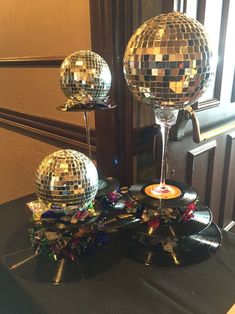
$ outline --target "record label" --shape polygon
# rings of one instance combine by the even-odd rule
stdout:
[[[146,188],[145,186],[144,192],[149,196],[158,199],[171,199],[179,197],[181,194],[181,190],[175,186],[171,185],[166,185],[164,190],[162,189],[160,189],[160,184],[154,184],[150,185],[149,184]]]
[[[172,180],[166,180],[166,184],[177,188],[181,192],[179,196],[174,198],[168,199],[155,198],[150,196],[146,193],[146,188],[152,185],[159,184],[159,180],[154,180],[150,182],[142,182],[132,185],[129,189],[129,193],[132,198],[136,201],[141,203],[146,206],[163,208],[172,207],[182,207],[195,201],[198,195],[194,188],[184,183]]]

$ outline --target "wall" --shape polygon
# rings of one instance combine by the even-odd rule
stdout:
[[[0,39],[1,45],[0,54],[0,58],[33,56],[60,56],[64,57],[77,50],[84,49],[91,49],[90,26],[89,0],[62,0],[58,1],[54,0],[10,0],[1,2],[0,21]],[[0,67],[0,94],[1,96],[0,107],[6,107],[11,109],[28,113],[83,125],[83,119],[82,114],[61,113],[55,109],[58,105],[63,104],[66,99],[60,89],[59,80],[58,67],[41,66],[37,67]],[[91,118],[91,125],[94,129],[94,117],[92,113]]]
[[[28,137],[0,127],[1,145],[4,149],[1,148],[0,157],[1,160],[0,167],[1,178],[0,183],[0,204],[34,192],[34,174],[39,164],[46,155],[59,149],[56,143],[44,143],[37,139]]]

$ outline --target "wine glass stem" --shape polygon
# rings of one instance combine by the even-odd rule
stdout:
[[[86,136],[88,148],[88,156],[91,160],[91,149],[90,134],[90,130],[89,115],[89,111],[84,111],[83,115],[84,117],[85,126],[86,132]]]
[[[168,143],[169,133],[170,127],[166,125],[161,125],[162,142],[162,152],[161,169],[160,185],[160,189],[164,189],[166,188],[165,183],[166,179],[167,163],[167,153]]]

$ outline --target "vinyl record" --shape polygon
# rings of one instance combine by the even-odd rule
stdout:
[[[135,240],[130,240],[130,242],[127,255],[129,258],[147,265],[168,266],[181,266],[192,265],[201,262],[205,260],[215,253],[215,252],[221,244],[222,240],[222,236],[220,231],[218,227],[213,223],[210,226],[197,234],[189,236],[177,241],[177,245],[173,253],[168,252],[163,250],[162,244],[158,244],[155,246],[147,246],[141,244]]]
[[[116,233],[109,233],[108,238],[108,243],[101,248],[98,248],[92,255],[81,257],[76,261],[68,261],[64,259],[57,261],[51,261],[46,257],[35,254],[31,246],[28,230],[30,226],[26,225],[11,236],[7,244],[5,255],[5,262],[10,271],[14,274],[26,280],[40,282],[56,284],[65,283],[71,283],[90,278],[104,272],[117,263],[125,256],[126,252],[125,242],[120,234]]]
[[[198,206],[198,209],[194,211],[194,216],[190,220],[186,222],[182,221],[173,221],[170,223],[165,224],[162,222],[158,228],[154,230],[146,223],[139,224],[133,231],[134,232],[148,236],[154,237],[183,237],[198,233],[208,227],[211,223],[213,218],[211,212],[209,208],[205,206]]]
[[[152,180],[154,181],[138,183],[131,186],[129,190],[129,193],[132,198],[138,202],[142,203],[144,205],[152,207],[159,207],[163,208],[172,207],[182,207],[193,202],[194,202],[198,195],[195,189],[192,187],[181,182],[171,180],[167,180],[166,183],[167,184],[171,185],[178,188],[181,192],[181,193],[182,194],[175,198],[169,199],[158,199],[150,196],[145,193],[145,189],[150,185],[159,183],[159,180]]]
[[[135,217],[135,215],[130,213],[130,214],[125,211],[121,210],[116,210],[112,212],[107,213],[109,214],[107,215],[101,215],[98,220],[99,226],[99,228],[103,230],[108,232],[111,230],[116,230],[129,229],[131,230],[136,228],[140,226],[141,222],[141,220],[140,219]]]
[[[119,188],[120,184],[118,180],[112,177],[108,177],[104,178],[99,178],[98,185],[98,191],[96,195],[96,197],[102,197],[107,195],[112,192],[113,192]]]

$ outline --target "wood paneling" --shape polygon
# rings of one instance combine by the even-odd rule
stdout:
[[[162,3],[162,11],[163,13],[167,13],[173,11],[174,7],[177,11],[179,3],[179,1],[177,1],[178,3],[176,4],[176,8],[175,5],[176,0],[175,2],[175,0],[171,0],[165,1],[163,0]]]
[[[138,155],[145,152],[154,150],[153,149],[154,141],[155,136],[156,138],[158,134],[159,136],[159,127],[156,125],[152,125],[148,126],[140,128],[135,128],[133,133],[133,137],[134,147],[133,155]]]
[[[86,154],[88,153],[88,149],[87,145],[86,138],[85,128],[77,125],[47,118],[40,117],[19,112],[4,108],[0,108],[0,119],[1,125],[24,134],[34,137],[40,138],[45,141],[49,139],[62,144],[70,148],[74,148]],[[96,143],[95,138],[95,132],[92,128],[91,133],[91,144],[93,159],[95,156],[95,147]]]
[[[168,162],[169,166],[168,173],[168,178],[186,182],[193,185],[198,191],[200,200],[210,205],[214,217],[214,221],[220,225],[221,227],[227,225],[234,217],[234,209],[235,205],[234,201],[235,195],[235,160],[234,127],[233,130],[226,130],[225,128],[224,133],[214,134],[214,137],[199,144],[195,144],[192,140],[191,136],[187,135],[181,142],[170,142],[169,147]],[[158,143],[158,147],[156,149],[156,153],[160,158],[160,151],[159,147],[160,143]]]
[[[47,140],[47,142],[42,141],[41,137],[37,138],[30,136],[26,136],[17,132],[12,132],[12,128],[8,129],[0,127],[1,147],[0,171],[1,175],[0,186],[0,204],[34,192],[35,191],[34,182],[34,175],[41,161],[49,154],[64,147],[63,143]],[[14,214],[12,218],[14,221]],[[2,126],[1,122],[0,126]],[[23,210],[23,208],[19,210]]]
[[[231,97],[231,102],[235,102],[235,67],[234,70],[233,83]]]
[[[197,12],[196,17],[199,22],[203,24],[204,24],[205,16],[206,0],[199,0],[197,4]]]
[[[82,126],[84,125],[83,114],[78,112],[63,112],[56,110],[57,106],[64,104],[67,99],[63,93],[60,87],[59,70],[58,66],[45,65],[41,64],[27,66],[25,61],[24,65],[12,67],[13,66],[0,67],[0,107],[1,107],[28,114],[67,122],[78,124]],[[90,119],[91,127],[95,129],[94,113],[91,111]]]
[[[214,169],[214,164],[216,145],[216,141],[212,141],[196,148],[188,152],[187,163],[187,174],[186,172],[187,177],[186,179],[187,183],[195,187],[198,191],[201,199],[205,204],[209,206],[210,204],[212,188],[212,181]]]
[[[60,67],[61,63],[62,63],[66,56],[53,56],[49,57],[43,56],[40,57],[34,56],[32,57],[16,57],[14,58],[10,57],[4,58],[0,58],[0,67],[29,67],[36,66],[40,67],[47,66],[54,67],[52,66]]]
[[[59,68],[64,57],[75,51],[82,49],[91,49],[90,20],[89,0],[69,0],[71,1],[62,0],[58,1],[54,0],[12,0],[1,3],[0,18],[0,40],[1,44],[0,59],[0,89],[1,101],[0,106],[14,110],[48,118],[71,121],[83,125],[83,119],[82,114],[69,114],[56,111],[56,107],[64,103],[66,98],[60,89],[59,72]],[[90,118],[92,127],[95,128],[94,117],[93,113]]]
[[[235,131],[227,135],[226,150],[225,158],[224,163],[224,167],[222,183],[221,199],[220,204],[220,208],[219,223],[224,226],[228,225],[234,218],[235,195],[235,175],[234,177],[235,171]]]
[[[107,0],[90,0],[91,16],[92,49],[97,52],[105,58],[110,66],[113,80],[111,96],[117,105],[116,109],[112,111],[101,112],[97,111],[95,115],[97,146],[97,163],[103,174],[104,175],[112,175],[118,177],[122,184],[130,184],[133,179],[133,169],[132,165],[133,159],[133,117],[132,98],[127,88],[123,73],[123,56],[126,45],[133,31],[134,20],[133,19],[133,0],[120,1],[116,0],[111,1]]]
[[[158,129],[153,126],[152,113],[144,110],[139,104],[134,104],[134,111],[132,111],[132,100],[127,91],[122,71],[122,59],[126,44],[133,31],[134,27],[138,26],[143,17],[148,18],[154,16],[155,9],[150,12],[142,9],[143,1],[119,0],[110,1],[90,0],[91,14],[92,48],[102,55],[108,62],[111,68],[113,77],[112,97],[117,104],[117,109],[112,112],[101,113],[97,112],[96,116],[97,136],[97,155],[104,170],[111,175],[117,175],[122,183],[128,184],[132,183],[133,177],[132,169],[134,164],[140,164],[136,157],[133,163],[133,156],[150,156],[152,152],[151,148],[154,135],[157,135],[156,146],[157,174],[159,175],[160,166],[161,142]],[[232,122],[235,117],[235,107],[224,100],[222,90],[226,88],[226,84],[222,84],[222,75],[227,67],[223,60],[226,38],[227,22],[230,4],[229,0],[223,0],[222,9],[218,8],[217,14],[221,19],[221,23],[217,21],[221,28],[217,32],[220,39],[218,48],[220,57],[217,69],[214,95],[210,94],[208,99],[194,106],[197,110],[203,136],[203,143],[197,144],[193,143],[191,137],[193,127],[189,124],[185,126],[185,139],[182,132],[175,137],[181,138],[182,142],[178,143],[171,141],[169,145],[169,155],[168,178],[190,183],[198,190],[200,199],[211,206],[214,216],[214,220],[218,222],[221,210],[220,203],[224,175],[223,170],[226,157],[228,153],[229,146],[226,147],[226,136],[231,129],[226,128],[221,132],[217,132],[220,126],[229,124],[229,128],[233,126]],[[160,5],[156,7],[163,12],[169,12],[175,9],[184,11],[189,9],[190,1],[183,0],[173,1],[157,1]],[[195,14],[201,22],[208,21],[208,15],[214,13],[205,10],[209,2],[204,1],[194,1],[193,9]],[[226,213],[231,220],[235,200],[228,200],[232,205]],[[229,178],[227,188],[231,196],[234,184]],[[153,7],[157,3],[149,0],[148,8]],[[136,172],[134,177],[139,178]],[[228,201],[227,196],[224,207]],[[114,167],[114,162],[118,163]]]
[[[223,75],[224,61],[225,51],[226,37],[228,20],[230,0],[225,0],[223,1],[222,12],[221,23],[220,30],[219,39],[220,37],[218,52],[219,55],[217,68],[216,71],[216,77],[214,91],[215,98],[220,100],[221,99],[221,95],[222,89],[221,90],[222,84]]]

